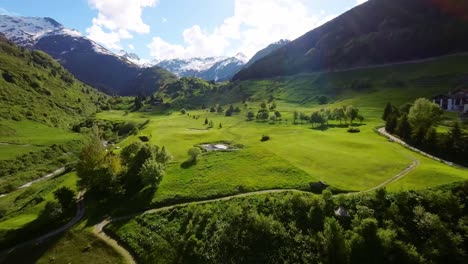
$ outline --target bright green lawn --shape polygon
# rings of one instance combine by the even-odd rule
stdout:
[[[48,126],[37,122],[26,120],[22,121],[2,120],[0,123],[0,160],[11,159],[27,153],[41,150],[45,147],[55,144],[62,144],[74,140],[81,139],[82,135],[61,129]]]
[[[167,168],[166,175],[154,197],[153,202],[184,198],[195,199],[217,195],[223,195],[238,192],[239,188],[246,190],[256,190],[278,188],[306,188],[310,182],[321,180],[337,188],[356,191],[369,189],[396,175],[410,165],[414,159],[419,159],[422,164],[403,181],[392,184],[391,189],[423,188],[460,180],[468,179],[468,171],[452,168],[414,153],[395,143],[391,143],[374,132],[374,128],[382,124],[378,117],[381,111],[371,107],[360,108],[364,115],[369,117],[358,134],[347,133],[345,128],[331,128],[325,131],[312,129],[310,124],[296,125],[291,124],[293,111],[298,109],[307,113],[311,112],[312,108],[296,107],[288,103],[278,102],[278,108],[288,122],[274,124],[245,121],[245,108],[240,115],[231,117],[200,111],[191,111],[190,115],[200,115],[198,119],[175,113],[163,116],[135,113],[123,117],[123,112],[116,111],[98,114],[99,118],[119,120],[131,119],[136,121],[150,119],[148,126],[139,134],[150,136],[152,143],[165,147],[175,158]],[[187,150],[193,146],[202,143],[223,141],[230,141],[237,144],[242,144],[246,147],[236,152],[204,153],[196,165],[185,169],[180,166],[187,158]],[[206,117],[214,121],[215,127],[208,130],[203,124]],[[139,139],[134,136],[121,143],[121,147]],[[263,134],[271,136],[271,141],[260,142],[260,138]],[[435,171],[439,178],[427,180]],[[255,112],[257,103],[249,103]],[[221,122],[224,128],[217,127]]]
[[[54,144],[58,144],[73,140],[80,139],[81,135],[77,133],[74,133],[58,128],[51,127],[37,122],[27,120],[21,121],[2,120],[0,123],[1,132],[0,133],[0,142],[3,142],[19,144],[28,144],[45,146]]]

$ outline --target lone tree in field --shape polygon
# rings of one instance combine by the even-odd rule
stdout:
[[[192,147],[194,148],[189,149],[188,154],[190,157],[190,161],[196,161],[197,157],[202,153],[201,149],[197,147]]]
[[[346,107],[346,112],[345,110],[346,115],[350,121],[351,125],[352,124],[354,120],[358,117],[359,113],[359,109],[356,108],[350,105]]]
[[[209,121],[208,122],[208,118],[205,118],[204,125],[208,125]]]
[[[247,117],[248,121],[250,121],[254,119],[255,115],[252,111],[250,111],[247,113]]]

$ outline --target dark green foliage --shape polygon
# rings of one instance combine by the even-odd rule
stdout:
[[[261,139],[259,140],[262,142],[264,142],[270,140],[270,136],[266,135],[262,135]]]
[[[274,194],[257,196],[201,205],[194,205],[170,209],[159,213],[142,215],[127,222],[118,222],[107,228],[133,250],[141,263],[153,263],[159,260],[169,263],[368,263],[465,263],[467,255],[467,241],[462,238],[468,236],[467,221],[468,183],[463,183],[444,190],[432,190],[389,193],[383,190],[365,194],[334,197],[326,190],[322,196],[301,193]],[[336,216],[334,210],[340,205],[348,211],[349,216]]]
[[[319,104],[324,105],[322,104],[327,104],[328,102],[328,98],[326,96],[322,95],[323,96],[319,96],[317,100],[318,100]]]
[[[158,186],[164,174],[164,170],[166,165],[172,158],[163,146],[162,150],[157,146],[135,142],[122,149],[121,154],[106,153],[98,136],[95,134],[87,145],[82,150],[79,161],[76,168],[79,178],[79,184],[81,188],[85,188],[91,192],[103,196],[116,196],[124,193],[128,194],[132,194],[142,189],[147,185],[151,185],[154,189]]]
[[[76,204],[76,195],[74,191],[66,187],[62,187],[54,191],[54,196],[57,200],[62,208],[63,208],[64,212],[70,213],[71,211],[72,213],[75,208]]]
[[[385,125],[387,132],[397,135],[407,143],[443,159],[454,162],[461,165],[468,165],[468,137],[461,128],[459,123],[455,122],[453,126],[447,134],[438,134],[435,128],[441,118],[442,111],[440,107],[425,99],[417,99],[414,104],[407,104],[399,110],[393,107],[391,113],[387,118]],[[388,111],[390,103],[387,105],[384,111]],[[411,115],[411,120],[408,116]]]
[[[397,127],[398,123],[398,117],[395,115],[391,115],[388,117],[387,118],[385,126],[386,131],[390,133],[394,133]]]
[[[252,120],[254,119],[255,115],[252,111],[249,111],[247,114],[247,120],[251,121]]]
[[[385,121],[387,121],[390,116],[393,112],[393,107],[389,101],[386,105],[382,118]]]
[[[262,109],[258,111],[257,116],[256,115],[257,120],[265,121],[266,120],[269,118],[269,111],[266,109]]]
[[[360,131],[360,129],[355,127],[351,127],[347,129],[347,132],[352,133],[359,133]]]
[[[136,98],[135,96],[134,102],[134,106],[135,110],[139,110],[143,105],[143,100],[141,96],[137,96]]]
[[[399,118],[396,130],[396,134],[402,138],[402,139],[407,141],[407,140],[411,139],[412,131],[411,125],[410,124],[408,120],[408,118],[406,114],[405,114]]]

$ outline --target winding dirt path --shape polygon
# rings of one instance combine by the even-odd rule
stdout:
[[[127,263],[136,263],[135,259],[125,247],[104,232],[104,227],[113,222],[126,220],[136,216],[150,214],[185,206],[193,204],[204,204],[222,201],[227,201],[238,198],[266,194],[292,192],[307,193],[303,191],[294,189],[272,189],[270,190],[265,190],[226,196],[226,197],[211,199],[201,201],[181,203],[163,207],[147,210],[143,212],[133,214],[125,216],[113,218],[108,218],[95,225],[93,231],[96,236],[100,238],[110,246],[114,248],[117,252],[121,253]],[[353,195],[370,192],[379,188],[384,187],[393,182],[397,181],[419,166],[419,160],[414,160],[407,168],[391,178],[380,184],[367,190],[349,193],[346,195]]]

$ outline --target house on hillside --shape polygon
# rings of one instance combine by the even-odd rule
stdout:
[[[438,95],[432,98],[432,101],[436,104],[440,105],[441,108],[448,111],[458,111],[465,114],[468,113],[468,89],[459,89],[446,95]]]

